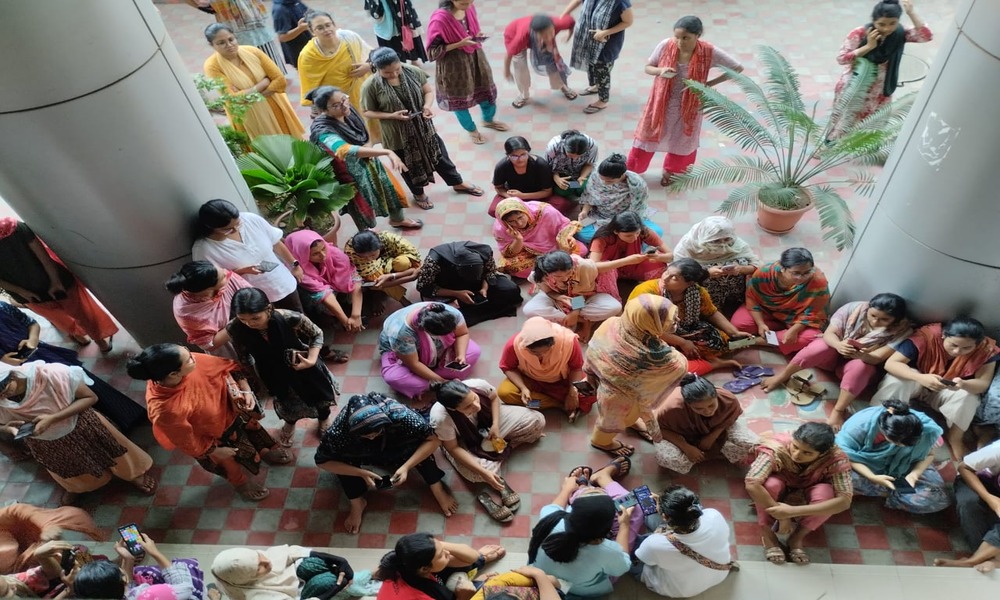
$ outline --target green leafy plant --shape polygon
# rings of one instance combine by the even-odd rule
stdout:
[[[668,189],[675,192],[716,185],[735,185],[718,210],[730,217],[753,211],[761,204],[780,210],[792,210],[813,206],[818,210],[824,240],[833,240],[838,249],[850,247],[854,242],[855,224],[849,206],[836,188],[847,186],[866,196],[875,188],[876,176],[869,168],[860,168],[839,179],[820,177],[832,169],[851,163],[866,167],[883,164],[892,148],[915,97],[911,94],[885,105],[861,120],[856,118],[865,101],[865,95],[877,76],[877,66],[866,60],[856,60],[854,76],[839,96],[826,123],[817,121],[815,103],[808,112],[800,91],[798,75],[785,58],[773,47],[761,46],[756,51],[764,76],[763,85],[746,76],[728,69],[722,69],[738,86],[750,103],[750,110],[702,83],[686,80],[685,85],[701,98],[704,117],[748,154],[724,159],[710,159],[675,177]]]
[[[237,130],[231,126],[227,125],[218,125],[217,128],[233,157],[238,157],[250,151],[250,137],[244,132]]]
[[[301,226],[309,219],[327,221],[331,213],[337,211],[353,199],[355,192],[353,184],[341,184],[336,180],[331,166],[332,158],[314,144],[285,135],[267,135],[256,137],[251,143],[251,151],[237,158],[236,162],[245,180],[266,212],[275,215],[292,210],[292,226]]]
[[[234,127],[242,126],[246,114],[252,105],[265,100],[264,96],[258,92],[252,92],[244,94],[232,94],[222,78],[210,78],[198,73],[194,78],[196,87],[199,91],[207,107],[213,111],[226,111]]]

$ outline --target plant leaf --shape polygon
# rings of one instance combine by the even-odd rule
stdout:
[[[283,173],[293,166],[293,144],[289,142],[297,141],[289,135],[269,135],[259,136],[254,139],[251,144],[253,151],[263,157]]]
[[[685,85],[698,95],[701,100],[704,117],[717,127],[727,136],[743,149],[764,152],[769,148],[780,147],[781,143],[772,131],[763,125],[748,111],[713,88],[692,80],[685,80]]]
[[[831,139],[838,136],[833,135],[835,129],[846,131],[852,128],[857,122],[857,116],[863,108],[869,90],[877,76],[877,65],[862,57],[854,61],[853,74],[848,83],[837,97],[824,131],[824,139]]]
[[[824,232],[823,239],[833,241],[839,251],[853,245],[855,234],[855,224],[848,205],[840,195],[828,185],[817,185],[809,188],[813,199],[814,205],[819,215],[821,228]]]
[[[716,211],[730,218],[733,218],[741,214],[753,212],[757,208],[759,191],[767,183],[750,183],[731,190],[727,198],[722,202]]]
[[[768,46],[758,46],[756,54],[765,76],[764,88],[770,101],[778,105],[786,107],[791,111],[805,114],[805,106],[801,95],[798,77],[796,72],[787,60],[775,48]]]
[[[288,192],[285,186],[262,183],[252,186],[251,190],[255,190],[265,192],[273,196],[279,196]]]
[[[724,160],[716,159],[709,159],[697,164],[686,172],[682,174],[674,176],[667,190],[671,192],[678,192],[720,184],[774,182],[781,179],[775,165],[765,158],[752,156],[735,156]]]

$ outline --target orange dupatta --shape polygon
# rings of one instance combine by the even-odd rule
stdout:
[[[973,377],[978,370],[991,358],[1000,352],[995,341],[989,337],[985,337],[971,353],[952,359],[945,350],[942,343],[943,339],[942,324],[936,323],[924,326],[918,329],[910,339],[918,351],[917,367],[921,372],[938,375],[946,379]]]
[[[578,336],[569,329],[540,317],[532,317],[525,322],[519,334],[515,335],[513,347],[518,360],[518,370],[534,380],[545,383],[553,383],[566,380],[569,374],[569,361],[576,347]],[[544,357],[537,356],[528,349],[529,345],[545,338],[554,338],[555,344]]]
[[[657,76],[654,80],[649,99],[646,104],[636,130],[635,138],[644,142],[658,142],[663,136],[663,129],[669,100],[676,77],[666,78]],[[693,53],[688,68],[688,79],[703,83],[707,81],[709,71],[712,65],[714,46],[708,42],[699,40]],[[701,102],[691,90],[685,88],[682,93],[681,109],[685,135],[692,135],[701,106]],[[679,53],[675,39],[669,39],[660,56],[658,67],[670,67],[676,69]]]

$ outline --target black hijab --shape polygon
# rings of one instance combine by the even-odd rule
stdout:
[[[329,133],[334,133],[340,136],[346,143],[351,145],[362,146],[369,142],[369,134],[363,119],[354,108],[350,107],[349,113],[343,121],[323,114],[314,119],[310,127],[310,141],[319,145],[321,135]]]
[[[484,278],[487,258],[492,258],[492,250],[489,246],[469,241],[462,241],[442,244],[434,247],[429,251],[429,256],[443,268],[439,276],[441,280],[447,279],[450,283],[480,286]],[[439,283],[443,287],[454,289],[472,289],[467,287],[455,287],[455,285],[446,285]]]
[[[900,23],[894,32],[887,37],[873,50],[866,54],[863,58],[875,64],[887,63],[887,70],[883,88],[883,95],[890,97],[898,86],[899,70],[906,40],[904,27]],[[861,46],[867,43],[867,34],[873,27],[873,23],[868,23],[865,28],[866,36]]]

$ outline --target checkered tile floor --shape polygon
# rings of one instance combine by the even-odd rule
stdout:
[[[360,536],[347,535],[342,524],[347,505],[332,476],[317,471],[312,459],[318,440],[314,430],[302,425],[296,435],[297,460],[294,465],[270,468],[265,476],[272,496],[257,505],[240,499],[224,481],[213,478],[180,453],[169,453],[155,444],[147,427],[135,431],[135,438],[154,455],[161,485],[155,497],[140,496],[125,484],[114,483],[80,501],[103,527],[134,521],[157,540],[175,543],[234,544],[298,543],[315,546],[387,548],[398,536],[423,529],[474,544],[501,541],[514,551],[526,551],[533,515],[552,498],[563,475],[577,464],[603,465],[607,458],[588,447],[588,436],[594,417],[571,426],[554,413],[547,424],[547,435],[535,447],[516,450],[507,466],[506,477],[525,499],[514,522],[500,527],[478,507],[471,489],[452,471],[447,478],[461,505],[460,513],[446,520],[416,478],[392,493],[372,493]],[[636,25],[628,31],[625,52],[613,71],[612,106],[597,115],[583,116],[584,97],[572,102],[536,86],[534,103],[519,111],[510,108],[514,86],[502,80],[502,28],[509,19],[539,10],[562,11],[562,0],[480,0],[477,4],[500,91],[498,119],[512,124],[512,134],[525,135],[537,150],[562,129],[578,128],[598,139],[601,155],[628,150],[632,130],[650,86],[641,66],[655,44],[670,33],[670,24],[684,14],[699,14],[706,24],[705,38],[740,58],[754,75],[753,46],[763,43],[775,44],[797,66],[805,96],[825,111],[840,69],[833,59],[846,31],[866,21],[872,0],[790,4],[776,0],[636,1]],[[851,511],[837,516],[808,540],[814,562],[923,565],[937,557],[965,550],[950,512],[922,518],[884,509],[877,500],[857,498]],[[690,476],[672,477],[658,469],[649,446],[634,438],[638,450],[629,484],[647,483],[656,490],[671,480],[700,492],[705,505],[719,509],[734,525],[733,543],[741,560],[763,560],[759,537],[739,470],[722,463],[705,464]],[[429,190],[438,208],[427,212],[411,208],[410,215],[425,220],[424,230],[407,234],[423,249],[458,237],[488,241],[490,221],[484,211],[489,200],[455,195],[439,184]],[[439,114],[435,122],[465,179],[488,188],[494,163],[501,158],[503,135],[486,130],[487,145],[475,146],[450,114]],[[695,222],[711,214],[726,190],[708,190],[668,198],[659,186],[655,168],[647,174],[653,206],[671,244]],[[808,246],[825,272],[834,275],[841,254],[823,243],[814,212],[793,232],[780,238],[759,231],[748,216],[739,220],[738,232],[771,260],[786,246]],[[741,397],[753,430],[791,431],[803,420],[823,418],[831,406],[794,407],[783,390],[766,395],[754,388]],[[373,327],[352,339],[339,333],[334,340],[353,353],[350,364],[330,366],[347,394],[388,389],[380,379],[376,357],[377,328]],[[182,3],[157,5],[174,42],[191,71],[198,72],[210,51],[200,32],[212,19]],[[0,460],[0,501],[15,499],[53,507],[60,493],[46,474],[32,464]],[[111,357],[102,357],[93,346],[80,352],[89,368],[139,399],[143,386],[124,375],[124,358],[139,348],[122,334]],[[519,327],[520,317],[503,319],[473,328],[473,336],[483,347],[483,357],[473,373],[499,382],[497,362],[503,343]],[[308,4],[332,10],[339,24],[374,41],[370,20],[360,11],[361,4],[316,0]],[[940,36],[948,25],[952,7],[947,0],[919,0],[918,9]],[[706,123],[699,158],[718,157],[738,151]],[[737,357],[747,363],[782,364],[777,354],[749,350]],[[935,43],[907,49],[925,58],[933,58]],[[436,1],[416,0],[425,23]],[[863,198],[848,199],[860,219],[866,203]],[[585,73],[574,73],[570,83],[578,89],[585,85]],[[296,106],[300,90],[292,74],[289,91]],[[559,41],[568,56],[569,44]]]

